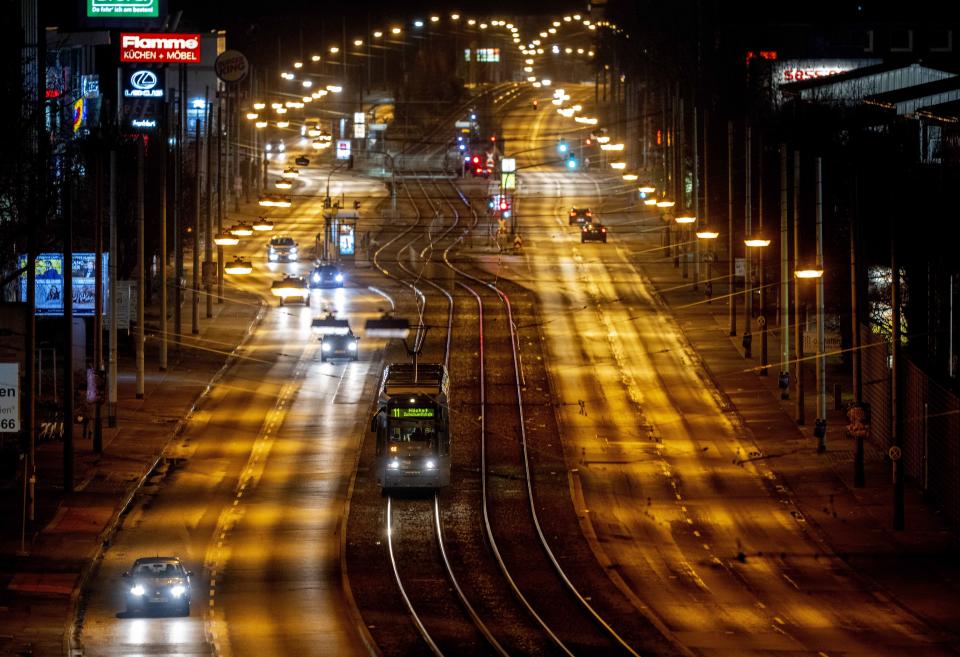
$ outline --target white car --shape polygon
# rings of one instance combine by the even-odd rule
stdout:
[[[185,616],[189,615],[191,598],[190,571],[185,568],[178,557],[144,557],[136,560],[130,570],[124,573],[127,614],[143,613],[149,610],[158,609],[174,610]]]

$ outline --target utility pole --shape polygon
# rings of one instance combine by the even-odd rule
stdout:
[[[745,358],[752,358],[752,258],[749,247],[744,247],[745,280],[744,289],[745,294],[744,311],[744,320],[745,324],[742,342]],[[752,129],[748,123],[745,128],[745,202],[744,231],[745,239],[749,239],[752,235],[752,194],[751,183],[752,173],[751,169]]]
[[[195,119],[194,170],[194,208],[193,219],[192,272],[192,286],[191,320],[192,334],[199,334],[199,304],[200,282],[200,213],[201,179],[200,175],[201,155],[201,128],[199,112]]]
[[[176,145],[174,151],[175,160],[174,171],[173,215],[175,272],[174,291],[174,328],[173,332],[176,356],[180,357],[183,331],[182,326],[182,304],[184,272],[184,260],[182,232],[183,214],[183,143],[186,130],[185,119],[185,64],[179,64],[179,93],[177,99]]]
[[[901,418],[899,380],[901,335],[900,330],[901,321],[900,298],[900,276],[896,243],[895,220],[891,214],[890,228],[891,258],[891,273],[892,277],[891,292],[892,345],[890,398],[891,408],[891,447],[888,453],[892,460],[893,505],[893,530],[904,530],[904,483],[902,453],[902,441],[900,424]]]
[[[206,163],[205,172],[206,192],[204,246],[205,244],[203,273],[205,297],[205,315],[208,319],[213,317],[212,307],[213,299],[212,281],[213,275],[213,257],[212,253],[213,237],[212,197],[213,193],[212,160],[212,131],[211,120],[213,116],[209,97],[205,96],[207,101],[205,107],[206,131]]]
[[[765,269],[765,255],[766,247],[759,247],[758,251],[759,291],[759,313],[758,322],[760,330],[761,346],[760,376],[768,376],[768,330],[766,316],[766,292]],[[765,238],[764,225],[763,182],[764,174],[762,133],[758,138],[758,183],[757,187],[758,201],[758,228],[761,238]]]
[[[794,306],[797,319],[795,326],[796,398],[795,420],[797,424],[801,426],[805,425],[804,372],[805,367],[804,358],[803,333],[806,321],[806,312],[801,313],[801,286],[794,282]],[[801,158],[799,150],[795,150],[793,160],[793,252],[795,269],[800,267],[799,253],[800,239],[800,210],[801,206],[800,197],[801,188],[800,184]]]
[[[103,452],[102,431],[102,410],[103,394],[102,385],[104,372],[102,331],[103,303],[103,269],[102,265],[103,255],[102,217],[103,211],[103,150],[98,146],[95,164],[94,221],[95,260],[94,265],[95,291],[94,295],[93,342],[93,366],[96,384],[94,402],[93,452],[98,455]]]
[[[861,332],[859,313],[858,285],[859,281],[858,268],[859,232],[858,224],[859,218],[859,178],[855,173],[854,182],[854,210],[850,222],[850,269],[851,291],[851,328],[852,382],[854,401],[858,404],[862,403],[861,339],[860,330]]]
[[[789,285],[790,273],[789,269],[788,218],[788,194],[787,149],[786,144],[780,144],[780,253],[781,259],[780,278],[780,317],[781,363],[778,383],[781,393],[781,400],[789,400],[790,359],[790,312]]]
[[[161,142],[159,146],[161,156],[160,181],[160,273],[161,277],[160,292],[160,354],[159,371],[166,371],[168,363],[168,283],[167,268],[168,264],[167,241],[167,186],[168,152],[169,148],[168,141],[169,102],[165,101],[162,107],[161,132]]]
[[[692,172],[693,192],[693,207],[694,215],[697,219],[696,226],[702,225],[700,213],[699,162],[699,151],[698,144],[699,138],[698,111],[695,105],[692,110],[693,130],[692,148],[693,154],[693,168]],[[694,245],[694,274],[692,290],[697,292],[700,278],[700,242],[697,238]],[[688,230],[688,238],[691,231]]]
[[[63,319],[64,325],[63,346],[63,488],[66,494],[72,493],[74,489],[74,442],[73,438],[74,420],[73,338],[73,206],[74,182],[71,174],[66,173],[66,184],[63,195],[64,244],[63,253]],[[68,172],[72,167],[68,161]]]
[[[728,197],[728,284],[729,336],[737,336],[735,281],[734,223],[733,168],[733,146],[734,130],[733,121],[729,119],[727,129],[727,163],[728,183],[727,187]]]
[[[137,204],[137,263],[138,273],[137,296],[137,308],[136,357],[136,399],[144,399],[144,372],[145,318],[144,307],[146,278],[145,273],[145,242],[144,197],[144,142],[142,136],[137,143],[137,188],[136,192]]]
[[[817,389],[817,409],[818,416],[815,422],[815,433],[818,438],[817,453],[825,452],[825,436],[827,420],[826,413],[825,342],[824,300],[823,275],[817,279],[816,288],[817,320],[817,348],[816,367]],[[816,158],[815,181],[816,205],[816,264],[818,269],[823,271],[823,244],[822,225],[823,221],[822,182],[822,158]]]
[[[223,125],[222,121],[223,97],[218,101],[217,118],[217,223],[217,235],[223,231],[222,222],[224,206],[225,178],[223,170],[224,161],[223,144]],[[218,245],[217,250],[217,304],[223,304],[223,247]],[[223,93],[227,93],[225,88]],[[229,95],[227,101],[229,104]]]
[[[116,163],[117,155],[116,150],[111,149],[110,153],[109,212],[109,229],[108,284],[109,312],[110,322],[108,335],[109,339],[108,374],[109,385],[108,400],[108,427],[112,428],[117,426],[117,359],[118,355],[117,334],[117,266],[118,256],[117,233],[117,170]]]

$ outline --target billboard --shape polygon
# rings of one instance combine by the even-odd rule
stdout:
[[[91,18],[155,18],[159,16],[160,10],[160,0],[86,0],[86,17]]]
[[[125,98],[163,99],[165,90],[164,73],[162,68],[154,69],[142,67],[126,67],[123,72],[122,78],[123,82],[123,94]]]
[[[40,253],[36,259],[36,273],[35,292],[36,316],[63,316],[63,255],[59,253]],[[93,316],[95,307],[95,253],[82,252],[73,254],[73,310],[75,316]],[[108,297],[108,253],[103,253],[102,258],[102,290],[105,309]],[[20,299],[25,302],[27,295],[27,277],[25,273],[20,276]],[[25,268],[27,264],[27,256],[21,253],[18,257],[18,267]]]
[[[200,34],[146,33],[120,33],[120,58],[121,62],[144,63],[201,63],[201,51]]]
[[[18,363],[0,363],[0,432],[18,432],[20,428],[19,407],[19,396],[20,384]]]

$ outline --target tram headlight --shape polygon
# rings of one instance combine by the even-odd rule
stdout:
[[[323,352],[329,352],[332,348],[330,343],[326,342],[323,342],[321,347]]]
[[[357,344],[354,340],[354,342],[350,342],[348,345],[348,350],[352,352],[357,350]]]
[[[428,459],[425,463],[425,468],[428,470],[434,470],[436,467],[436,462],[432,459]]]
[[[388,465],[389,469],[394,470],[395,470],[399,469],[400,465],[399,460],[397,459],[393,459],[395,460],[390,461]]]

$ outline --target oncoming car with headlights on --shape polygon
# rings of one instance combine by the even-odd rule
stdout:
[[[268,261],[272,263],[281,262],[297,262],[298,258],[298,244],[292,237],[284,235],[278,235],[270,239],[267,246],[267,253]]]
[[[123,573],[127,614],[143,613],[149,610],[173,610],[184,616],[188,616],[190,612],[191,590],[190,581],[191,572],[185,568],[178,557],[146,557],[137,559],[130,570]]]
[[[343,334],[326,334],[321,337],[321,362],[325,362],[333,360],[349,360],[354,361],[358,360],[359,350],[359,339],[348,329],[347,333]]]
[[[309,276],[309,283],[311,288],[338,288],[343,287],[345,280],[345,274],[339,266],[331,264],[319,264],[313,270]]]

